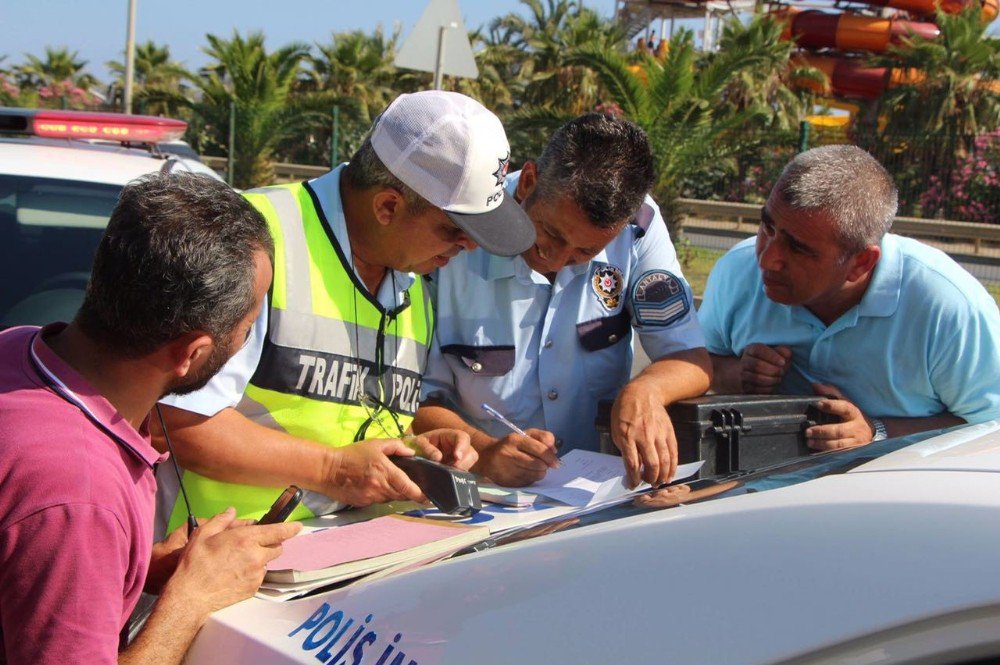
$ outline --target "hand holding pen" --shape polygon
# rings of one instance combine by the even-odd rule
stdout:
[[[473,469],[482,475],[488,476],[495,484],[511,487],[523,487],[538,481],[543,477],[549,468],[558,468],[560,463],[557,455],[554,435],[548,431],[534,428],[522,429],[487,404],[483,404],[482,408],[487,415],[502,425],[512,433],[502,438],[489,447],[481,450],[479,464]]]

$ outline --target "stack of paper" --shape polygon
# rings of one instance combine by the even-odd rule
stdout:
[[[521,488],[522,491],[539,494],[572,506],[584,507],[602,504],[635,494],[650,487],[646,482],[630,490],[626,485],[622,457],[577,449],[569,452],[560,458],[561,467],[549,470],[543,479],[530,487]],[[682,480],[695,474],[704,463],[700,461],[679,466],[673,480]]]
[[[404,567],[408,564],[438,559],[489,537],[489,529],[482,526],[471,526],[400,515],[390,515],[363,522],[304,533],[285,542],[281,556],[269,563],[261,596],[282,597],[294,592],[303,593],[311,589],[354,578],[392,567]]]

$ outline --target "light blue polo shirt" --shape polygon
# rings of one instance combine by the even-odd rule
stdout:
[[[483,413],[481,403],[488,403],[522,428],[536,427],[554,432],[562,452],[575,448],[599,450],[595,421],[598,400],[612,399],[629,379],[632,356],[633,328],[637,331],[649,356],[654,359],[683,350],[705,346],[693,307],[690,289],[684,280],[665,225],[654,201],[647,196],[634,224],[630,224],[590,263],[561,269],[553,283],[530,269],[521,257],[507,258],[490,255],[481,249],[459,255],[432,277],[432,291],[436,291],[436,329],[421,395],[447,403],[473,425],[499,438],[510,432]],[[519,173],[508,176],[508,192],[514,191]]]
[[[981,284],[943,252],[914,240],[890,234],[882,240],[882,255],[862,301],[827,327],[806,308],[775,303],[766,296],[756,259],[754,237],[739,244],[718,261],[709,277],[699,316],[711,354],[739,356],[749,343],[790,346],[793,365],[779,387],[785,394],[812,394],[811,381],[836,386],[869,417],[927,417],[947,411],[973,424],[1000,417],[1000,315],[996,304]]]
[[[202,389],[186,395],[171,395],[161,399],[162,403],[207,416],[212,416],[226,408],[235,406],[240,402],[261,358],[268,325],[268,306],[266,302],[253,325],[250,335],[246,343]],[[308,182],[318,201],[321,215],[329,235],[341,248],[346,257],[351,257],[351,247],[340,192],[340,174],[346,164],[342,164],[331,171]],[[385,309],[394,309],[404,302],[405,293],[417,277],[412,273],[389,271],[380,285],[376,298]]]

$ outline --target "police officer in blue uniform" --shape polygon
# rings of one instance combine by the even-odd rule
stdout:
[[[654,181],[653,159],[646,134],[631,122],[604,114],[587,114],[556,131],[540,158],[507,178],[508,191],[520,202],[536,227],[537,243],[517,257],[503,259],[480,251],[466,252],[435,273],[437,326],[423,386],[423,401],[413,425],[416,432],[450,426],[468,431],[481,458],[473,469],[502,485],[521,486],[535,482],[558,463],[558,456],[573,448],[599,450],[599,440],[594,424],[599,400],[614,399],[610,434],[623,456],[629,482],[665,483],[677,469],[676,441],[664,405],[703,393],[709,385],[711,366],[686,282],[658,207],[647,194]],[[629,381],[635,330],[653,364]],[[491,419],[481,406],[487,403],[526,431],[526,437]]]

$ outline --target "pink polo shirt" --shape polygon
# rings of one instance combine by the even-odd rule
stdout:
[[[138,433],[111,405],[43,343],[43,337],[62,328],[64,324],[53,324],[37,335],[38,328],[21,327],[0,332],[0,663],[116,663],[118,638],[143,589],[151,552],[155,489],[153,466],[164,458],[151,445],[145,427]],[[91,412],[91,417],[69,400],[75,400]]]

